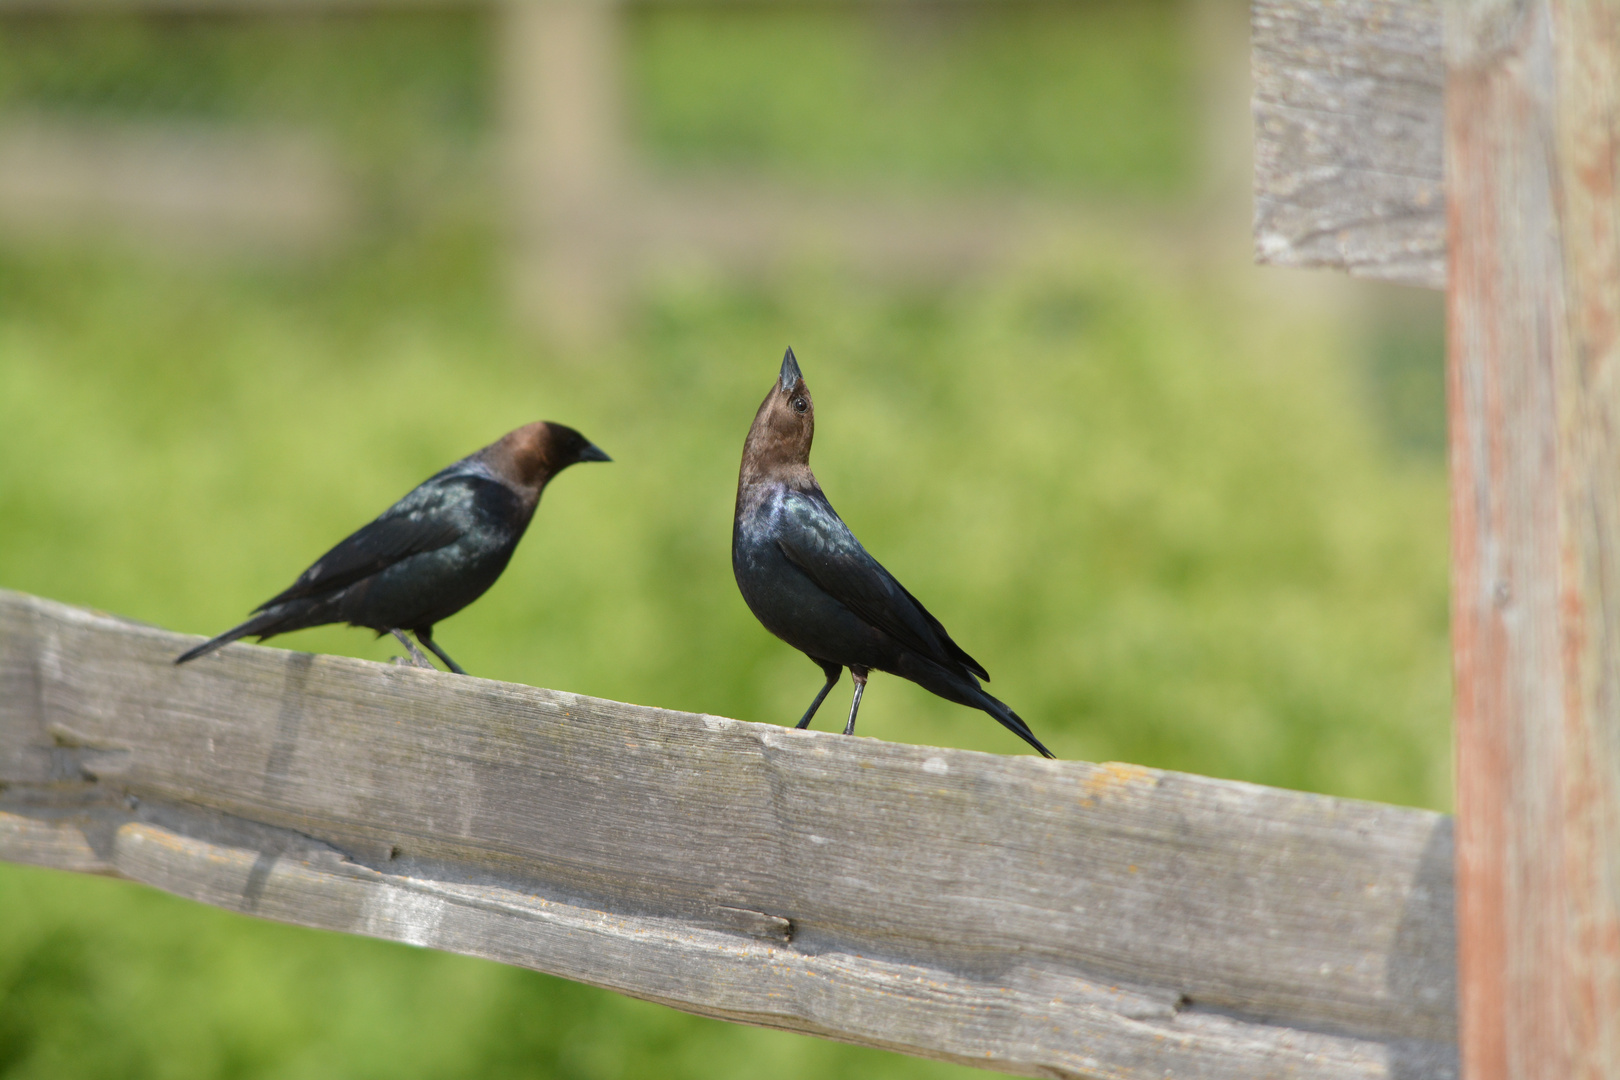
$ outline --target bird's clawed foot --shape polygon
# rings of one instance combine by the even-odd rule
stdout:
[[[433,670],[437,670],[402,630],[393,627],[389,632],[402,643],[409,653],[411,666]]]

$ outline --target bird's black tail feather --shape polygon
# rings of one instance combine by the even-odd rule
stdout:
[[[979,706],[996,719],[1004,726],[1024,740],[1046,758],[1055,760],[1055,755],[1043,745],[1024,721],[1004,703],[987,693],[981,690],[982,697],[986,700]]]
[[[202,656],[244,637],[257,635],[262,639],[283,629],[278,625],[286,619],[286,611],[273,609],[258,614],[245,622],[183,653],[174,660],[174,664],[179,665]]]
[[[935,661],[911,653],[902,655],[900,664],[889,670],[948,700],[984,711],[1026,742],[1046,758],[1055,759],[1054,755],[1041,743],[1028,726],[1010,707],[984,690],[972,673],[963,666],[947,667]]]

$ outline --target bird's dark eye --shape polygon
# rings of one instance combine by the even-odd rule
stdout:
[[[794,411],[800,414],[804,414],[808,409],[808,403],[805,398],[801,396],[797,396],[792,399],[791,404]]]

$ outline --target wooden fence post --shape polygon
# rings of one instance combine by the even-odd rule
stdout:
[[[614,0],[504,0],[499,4],[505,137],[511,207],[514,300],[520,317],[570,343],[588,342],[604,334],[616,311],[623,250],[622,222],[627,151],[623,134],[618,3]]]
[[[1449,306],[1461,1036],[1464,1072],[1471,1079],[1620,1076],[1620,380],[1620,243],[1615,202],[1620,130],[1620,7],[1600,0],[1460,0],[1448,9],[1446,138],[1450,266]]]

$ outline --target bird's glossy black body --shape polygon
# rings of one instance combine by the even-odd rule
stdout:
[[[862,547],[819,490],[799,491],[778,483],[754,488],[750,504],[734,523],[733,569],[746,603],[769,631],[821,662],[896,672],[914,653],[935,659],[937,665],[954,663],[950,649],[965,657],[922,606]]]
[[[477,600],[501,575],[531,521],[544,486],[559,470],[579,461],[606,461],[608,457],[571,428],[544,423],[524,427],[430,477],[374,520],[326,552],[286,590],[262,604],[248,621],[180,656],[181,664],[243,637],[267,638],[285,632],[333,623],[345,623],[389,634],[410,630],[454,670],[461,670],[432,640],[432,626]]]
[[[322,556],[288,589],[255,610],[262,613],[281,612],[277,632],[340,621],[385,632],[393,628],[416,629],[445,619],[481,596],[501,574],[532,519],[533,508],[524,508],[516,494],[472,463],[460,462],[427,480],[375,520]]]
[[[1018,715],[979,686],[986,670],[953,641],[940,622],[865,550],[830,504],[807,464],[813,428],[813,407],[795,359],[789,349],[778,382],[758,412],[745,449],[734,519],[732,554],[734,574],[746,604],[767,629],[814,660],[827,674],[827,683],[798,726],[805,727],[845,666],[858,683],[847,730],[851,732],[868,671],[879,670],[902,676],[951,701],[984,710],[1046,756],[1051,756]]]

